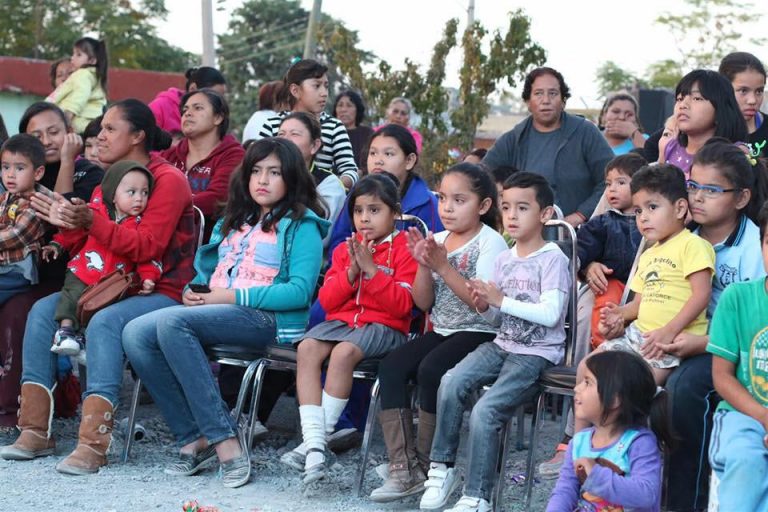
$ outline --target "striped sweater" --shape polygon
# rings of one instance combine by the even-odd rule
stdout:
[[[322,147],[315,157],[315,162],[318,167],[330,170],[341,178],[346,176],[350,178],[353,184],[358,180],[358,169],[355,161],[352,147],[347,130],[338,119],[323,112],[320,116]],[[259,137],[271,137],[276,136],[283,118],[291,112],[283,111],[275,116],[269,118],[262,127],[259,133]]]

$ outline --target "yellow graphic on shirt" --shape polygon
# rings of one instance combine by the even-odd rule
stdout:
[[[768,326],[757,333],[754,337],[750,348],[749,359],[749,370],[750,386],[752,389],[752,394],[764,405],[768,405]]]
[[[15,220],[19,204],[14,204],[9,207],[7,215],[10,220]]]

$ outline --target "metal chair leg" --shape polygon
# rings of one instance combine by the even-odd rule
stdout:
[[[137,377],[135,383],[133,391],[130,409],[129,411],[128,422],[125,434],[124,447],[122,458],[122,462],[126,463],[128,460],[131,448],[134,438],[133,432],[135,424],[135,417],[140,395],[142,384],[141,379]]]
[[[516,414],[517,418],[517,434],[515,447],[517,451],[521,451],[525,449],[524,439],[525,435],[524,429],[525,429],[524,419],[525,417],[525,407],[526,406],[522,405],[518,407]]]
[[[375,426],[375,422],[376,412],[378,405],[380,384],[378,378],[374,383],[371,389],[371,397],[361,449],[361,460],[358,472],[358,476],[356,488],[356,493],[358,497],[362,497],[362,492],[372,437]]]
[[[510,419],[506,424],[501,436],[501,449],[499,459],[499,472],[494,492],[493,505],[493,510],[496,512],[500,512],[505,481],[506,464],[508,459],[509,443],[512,430],[512,420]],[[524,411],[523,406],[521,406],[517,411]]]
[[[249,411],[250,417],[248,420],[248,429],[247,436],[249,449],[253,446],[254,430],[255,424],[258,419],[258,403],[255,391],[256,386],[255,381],[255,374],[260,364],[261,359],[257,359],[250,363],[246,370],[242,384],[243,387],[251,387],[251,399]],[[248,376],[248,382],[244,381],[246,376]],[[254,384],[250,384],[252,380]]]
[[[541,392],[539,395],[536,408],[534,412],[533,425],[531,429],[527,466],[526,483],[526,491],[525,510],[529,512],[531,501],[532,491],[535,478],[535,455],[538,439],[538,432],[540,427],[539,423],[543,413],[544,401],[546,393]]]
[[[249,389],[248,385],[251,381],[259,360],[257,359],[249,364],[249,365],[246,369],[242,378],[235,407],[232,413],[235,417],[235,421],[238,422],[242,413]]]

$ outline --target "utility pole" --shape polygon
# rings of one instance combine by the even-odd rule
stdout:
[[[469,0],[469,4],[467,10],[467,26],[468,28],[472,26],[474,24],[475,20],[475,0]]]
[[[205,66],[214,67],[215,63],[214,44],[213,15],[212,0],[202,0],[202,30],[203,46],[202,65]]]
[[[314,0],[307,28],[303,58],[305,59],[314,58],[316,50],[317,39],[316,35],[317,29],[317,23],[320,17],[322,0]]]

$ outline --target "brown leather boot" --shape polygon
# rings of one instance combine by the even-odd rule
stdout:
[[[18,413],[19,418],[17,426],[21,432],[14,444],[3,448],[0,452],[0,457],[9,460],[31,460],[37,457],[53,455],[55,450],[55,442],[51,434],[51,424],[53,413],[53,398],[52,391],[40,384],[28,382],[22,384],[19,400],[20,406]]]
[[[422,470],[426,475],[430,466],[430,453],[436,427],[436,414],[426,412],[419,408],[419,423],[417,431],[416,454]]]
[[[107,464],[106,454],[111,442],[113,426],[113,406],[110,401],[99,395],[89,395],[83,402],[78,444],[75,450],[65,459],[56,466],[56,470],[62,473],[74,475],[84,475],[98,472],[99,468]]]
[[[383,485],[372,492],[370,496],[371,500],[377,502],[387,502],[395,500],[424,491],[423,484],[426,478],[416,458],[413,435],[413,417],[410,409],[387,409],[380,412],[379,417],[389,458],[389,474]]]

